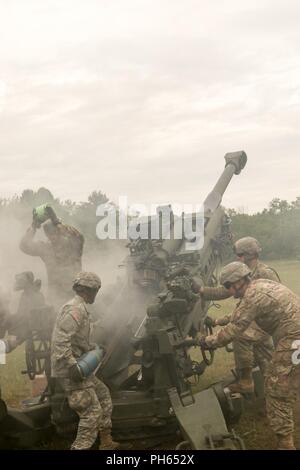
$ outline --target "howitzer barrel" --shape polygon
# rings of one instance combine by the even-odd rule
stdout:
[[[204,207],[205,211],[209,211],[213,212],[221,203],[223,194],[224,194],[226,189],[234,174],[239,174],[246,164],[247,160],[247,154],[243,151],[234,152],[228,153],[224,156],[226,163],[225,168],[222,174],[213,189],[207,197],[204,202]]]

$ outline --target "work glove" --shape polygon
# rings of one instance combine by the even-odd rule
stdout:
[[[69,369],[69,377],[72,381],[77,382],[81,382],[84,378],[80,368],[78,364],[76,363],[77,364],[73,364]]]

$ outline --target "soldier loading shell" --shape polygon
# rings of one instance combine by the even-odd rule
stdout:
[[[300,389],[300,367],[294,359],[300,338],[300,298],[285,286],[271,280],[262,279],[252,280],[250,276],[251,272],[250,268],[241,262],[233,262],[223,268],[220,279],[221,284],[227,289],[230,295],[241,300],[232,314],[231,322],[215,334],[199,338],[199,343],[202,348],[206,349],[223,347],[239,337],[255,320],[259,327],[273,338],[275,350],[266,372],[265,381],[266,407],[270,425],[277,437],[279,450],[295,450],[293,438],[294,425],[293,416],[293,407]]]
[[[84,237],[78,230],[71,226],[64,224],[57,217],[54,211],[50,206],[45,205],[34,210],[33,222],[21,240],[20,245],[21,251],[31,256],[39,256],[45,264],[47,273],[49,294],[49,302],[58,309],[64,303],[72,297],[72,291],[70,287],[75,276],[82,268],[82,257],[84,242]],[[48,242],[34,240],[37,231],[42,225]]]
[[[73,283],[73,289],[76,294],[74,298],[63,306],[57,317],[52,337],[51,360],[52,377],[54,377],[66,394],[70,408],[76,412],[80,419],[76,438],[72,445],[71,450],[78,450],[89,449],[94,444],[99,431],[101,440],[100,450],[115,450],[119,445],[112,440],[111,432],[112,424],[111,420],[112,410],[112,403],[109,388],[92,374],[85,377],[78,363],[79,359],[88,352],[95,348],[90,342],[90,315],[88,311],[88,304],[93,304],[101,285],[101,280],[96,274],[89,272],[80,272]]]

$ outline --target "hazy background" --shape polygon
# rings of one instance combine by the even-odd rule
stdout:
[[[109,0],[0,0],[0,197],[12,196],[26,188],[47,187],[61,199],[85,200],[92,189],[100,189],[117,202],[119,194],[127,195],[130,203],[172,202],[191,203],[202,201],[223,168],[223,157],[226,152],[242,149],[248,153],[249,161],[244,173],[233,181],[224,200],[226,207],[243,208],[250,213],[263,208],[274,196],[290,200],[299,196],[299,185],[300,56],[300,3],[296,0],[213,0]]]

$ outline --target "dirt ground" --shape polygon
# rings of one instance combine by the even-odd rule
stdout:
[[[267,417],[259,416],[259,412],[255,413],[246,412],[241,418],[239,423],[235,427],[236,432],[244,439],[247,449],[252,450],[276,450],[276,440],[270,428]],[[294,435],[296,448],[300,450],[300,401],[299,399],[294,408],[294,414],[295,430]]]
[[[243,439],[247,450],[276,450],[276,441],[274,435],[271,430],[267,419],[262,409],[254,409],[252,410],[247,410],[241,417],[238,423],[233,426],[234,431]],[[160,444],[147,445],[142,442],[136,441],[129,444],[127,442],[127,447],[132,450],[139,450],[147,448],[158,450],[170,450],[175,449],[177,444],[183,439],[178,435],[173,438],[169,438]],[[68,449],[70,445],[70,441],[55,437],[50,442],[42,442],[33,448],[35,449],[44,450],[61,450]],[[294,408],[295,432],[295,444],[297,449],[300,449],[300,401],[299,399]],[[19,407],[19,400],[15,399],[9,399],[9,405]]]

